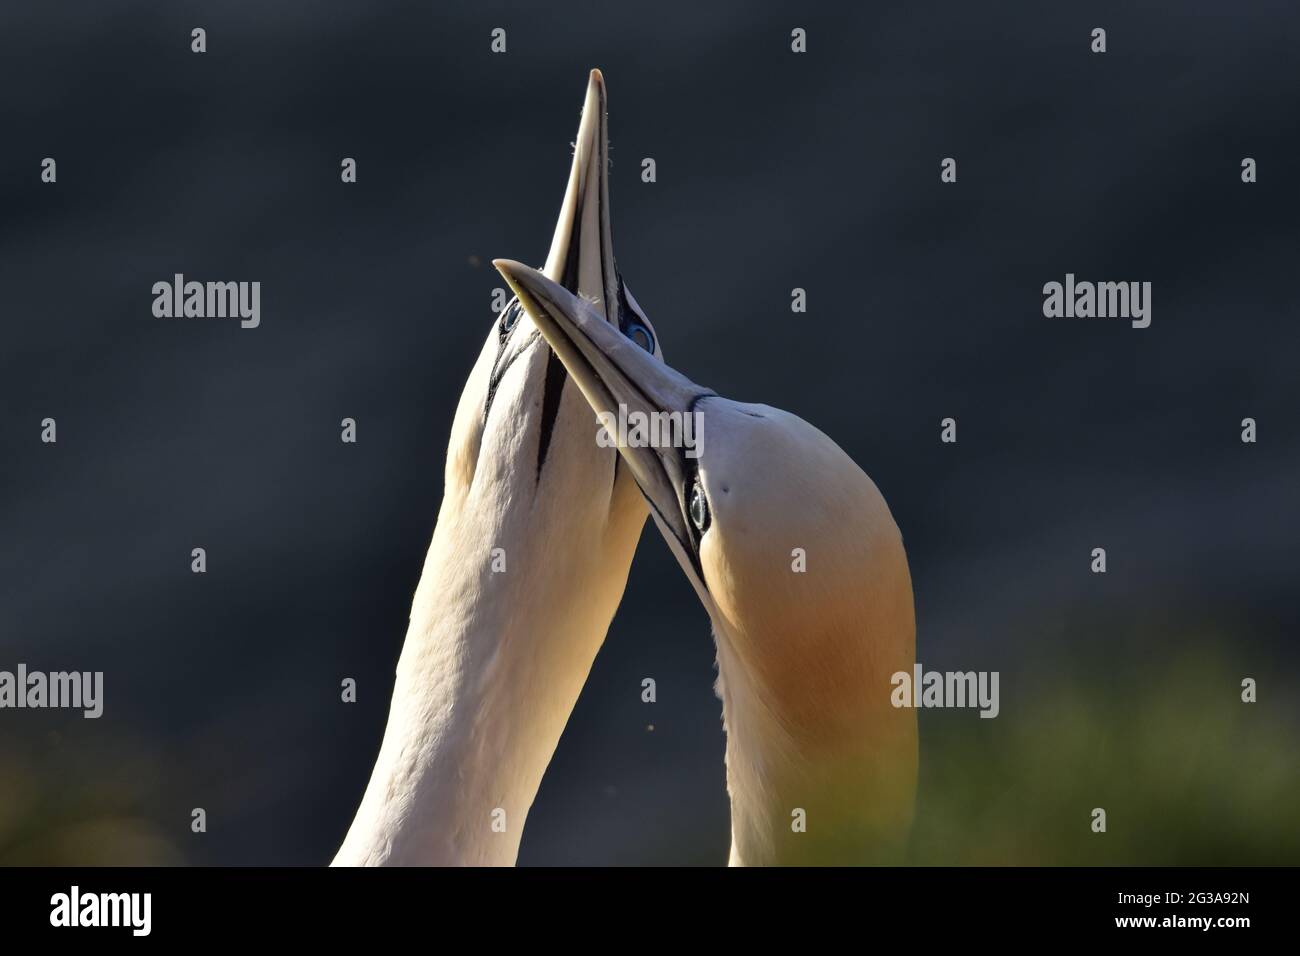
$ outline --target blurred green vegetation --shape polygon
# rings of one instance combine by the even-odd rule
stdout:
[[[97,739],[94,744],[71,744],[69,735],[50,729],[32,739],[8,740],[0,751],[0,866],[83,866],[178,865],[186,862],[174,839],[188,834],[187,810],[181,810],[170,829],[159,824],[158,803],[167,788],[155,760],[125,741]],[[40,715],[48,722],[68,719],[63,715]]]
[[[1297,721],[1295,685],[1279,686],[1275,675],[1288,672],[1285,666],[1254,667],[1231,662],[1222,651],[1205,644],[1176,652],[1165,668],[1145,667],[1141,673],[1109,673],[1101,660],[1050,683],[1026,674],[1001,681],[1002,714],[994,719],[979,719],[974,711],[921,711],[921,783],[909,861],[925,865],[1276,865],[1300,863],[1300,725]],[[1258,702],[1242,703],[1241,679],[1256,678]],[[1106,833],[1092,832],[1092,809],[1106,809]]]
[[[907,861],[925,865],[1297,865],[1300,854],[1300,686],[1280,683],[1278,675],[1292,673],[1289,663],[1213,642],[1182,647],[1142,645],[1140,654],[1093,653],[1080,663],[1049,654],[1024,662],[1024,670],[1000,674],[1000,716],[981,720],[976,710],[921,710],[921,770],[916,819]],[[282,767],[258,767],[257,786],[241,786],[228,777],[216,782],[203,762],[157,751],[158,744],[116,736],[104,725],[88,740],[74,717],[48,715],[49,726],[19,739],[12,732],[0,742],[0,865],[170,865],[194,862],[196,854],[189,829],[189,809],[200,792],[253,825],[274,827],[278,797],[286,786]],[[712,815],[702,821],[696,807],[664,806],[652,824],[638,814],[626,823],[674,846],[669,859],[660,851],[654,862],[722,864],[726,856],[699,850],[726,840]],[[334,825],[320,832],[319,860],[328,860],[338,835]],[[1259,682],[1257,703],[1242,703],[1240,682],[1249,675]],[[1107,833],[1091,832],[1094,807],[1106,809]],[[269,847],[271,860],[289,851]],[[647,862],[620,856],[620,865]],[[1106,662],[1127,659],[1127,670]],[[70,719],[66,734],[54,726]]]

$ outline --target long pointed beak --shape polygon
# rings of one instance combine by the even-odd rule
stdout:
[[[613,250],[608,178],[608,145],[606,93],[603,77],[599,70],[592,70],[590,76],[574,151],[569,180],[544,271],[547,276],[577,294],[595,303],[609,321],[618,322],[619,282]]]
[[[513,260],[497,259],[493,264],[505,278],[596,413],[607,424],[620,421],[620,407],[628,419],[638,411],[648,417],[660,413],[679,413],[683,422],[701,398],[716,395],[655,358],[603,319],[592,307],[539,272]],[[688,514],[688,481],[694,477],[694,463],[683,448],[619,446],[621,452],[670,543],[675,539],[684,552],[678,555],[699,570],[697,551]],[[705,440],[700,428],[692,432],[697,443]]]

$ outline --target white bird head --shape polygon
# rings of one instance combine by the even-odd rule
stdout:
[[[773,407],[731,402],[650,357],[608,327],[587,305],[533,269],[498,259],[501,270],[596,412],[616,416],[693,416],[696,448],[620,446],[663,535],[712,618],[718,646],[721,690],[728,731],[728,774],[733,796],[733,835],[743,857],[803,860],[820,841],[789,842],[789,826],[770,826],[755,819],[791,819],[781,800],[802,800],[795,807],[819,806],[822,832],[866,853],[886,835],[905,832],[916,775],[915,713],[890,706],[891,675],[913,668],[915,634],[911,582],[899,530],[875,484],[828,436],[796,416]],[[746,802],[777,802],[759,813],[751,806],[736,809],[738,789]]]
[[[621,595],[646,512],[632,478],[614,450],[597,447],[590,409],[526,311],[513,298],[499,314],[462,392],[448,446],[444,501],[415,606],[473,606],[480,620],[467,622],[466,629],[485,628],[483,592],[501,605],[492,611],[503,615],[508,607],[530,616],[529,638],[538,646],[513,651],[519,667],[537,666],[561,683],[557,700],[575,699]],[[601,72],[591,71],[566,191],[544,272],[587,304],[612,333],[661,355],[654,328],[625,285],[614,258],[609,198],[606,93]],[[439,586],[448,576],[429,572],[453,559],[448,547],[475,554],[498,547],[507,573],[484,576],[471,603]]]
[[[467,670],[490,668],[494,678],[474,705],[463,691],[446,695],[482,713],[509,715],[519,724],[508,732],[530,775],[545,765],[582,687],[621,598],[646,511],[634,481],[614,449],[598,447],[591,410],[527,312],[512,299],[493,326],[461,396],[449,444],[444,501],[412,614],[438,620],[439,630],[486,660],[471,659]],[[628,290],[615,263],[610,215],[605,84],[599,70],[591,71],[567,188],[544,272],[587,304],[595,321],[649,358],[660,354],[655,330]],[[508,650],[482,641],[485,634],[510,635]],[[451,608],[467,618],[453,629],[445,625]],[[487,551],[497,548],[505,573],[496,573]],[[476,569],[468,577],[446,571],[460,562]]]
[[[462,392],[449,440],[443,501],[412,607],[383,745],[364,798],[337,862],[513,862],[529,807],[621,598],[647,510],[632,476],[615,449],[598,447],[592,412],[528,314],[513,300],[495,323]],[[615,264],[610,224],[605,93],[602,75],[591,72],[568,184],[546,267],[547,274],[583,299],[594,320],[647,356],[660,354],[654,329],[627,289]],[[494,813],[500,813],[500,833],[490,828]]]
[[[522,496],[556,499],[555,519],[562,523],[568,513],[585,508],[597,509],[621,497],[616,491],[630,485],[626,475],[614,482],[617,455],[592,445],[590,415],[571,385],[566,388],[566,372],[516,297],[503,308],[466,383],[458,407],[447,457],[447,494],[491,496],[506,504]],[[654,355],[662,355],[654,329],[618,272],[613,249],[608,180],[608,146],[605,85],[600,70],[591,71],[567,189],[543,273],[588,303],[603,320]]]

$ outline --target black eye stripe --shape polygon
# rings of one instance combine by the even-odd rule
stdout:
[[[558,416],[562,391],[567,380],[567,373],[563,364],[558,355],[550,349],[543,387],[543,404],[536,467],[537,481],[540,486],[541,475]]]
[[[517,325],[522,313],[522,307],[516,297],[503,309],[498,325],[502,341],[509,337]]]
[[[616,325],[623,334],[634,341],[640,347],[653,354],[655,350],[656,339],[648,320],[638,307],[632,305],[627,287],[619,273],[618,277],[617,318]]]
[[[491,372],[484,407],[483,418],[486,423],[496,392],[500,382],[510,367],[518,357],[526,352],[536,340],[540,338],[540,331],[534,330],[532,334],[517,348],[511,351],[507,351],[509,335],[502,336],[499,340],[498,353]]]
[[[701,482],[697,476],[690,489],[688,500],[688,507],[689,517],[700,535],[706,533],[711,524],[711,510]]]

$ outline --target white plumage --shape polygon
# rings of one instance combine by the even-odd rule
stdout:
[[[732,808],[732,864],[861,863],[897,860],[911,822],[917,763],[915,712],[891,706],[892,674],[913,669],[915,632],[911,582],[900,533],[876,485],[830,438],[788,411],[723,399],[660,362],[655,362],[606,325],[587,305],[527,266],[501,259],[496,263],[597,412],[698,415],[698,459],[677,448],[621,447],[659,527],[712,619],[727,740],[727,776]],[[798,571],[797,548],[802,551],[807,568]]]
[[[616,451],[596,446],[591,411],[527,316],[513,303],[490,333],[462,393],[449,441],[442,506],[414,600],[381,750],[359,809],[334,863],[340,865],[391,864],[514,864],[529,807],[621,598],[646,509],[627,468],[616,469]],[[607,183],[608,150],[603,79],[592,71],[567,190],[545,272],[590,301],[599,315],[623,329],[642,326],[651,344],[654,332],[623,286],[613,258]]]

